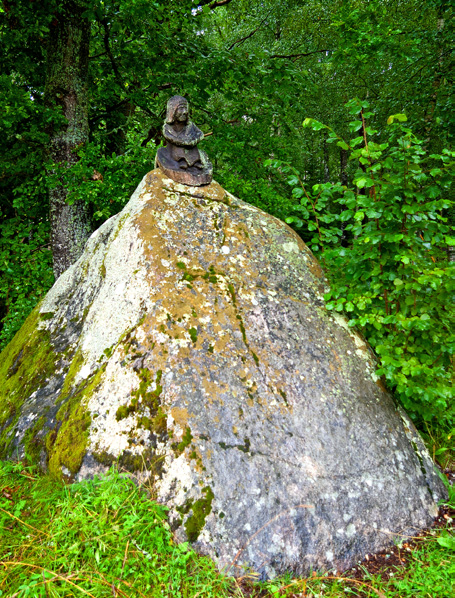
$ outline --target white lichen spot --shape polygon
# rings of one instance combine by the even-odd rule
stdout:
[[[80,380],[88,378],[91,373],[91,368],[89,364],[84,364],[80,369],[76,377],[77,380]]]
[[[363,478],[363,482],[370,487],[374,486],[373,485],[373,480],[372,476],[368,473],[366,473],[361,477]]]
[[[300,251],[297,243],[295,242],[290,242],[282,244],[282,248],[285,249],[283,250],[289,253],[297,253],[297,255]]]
[[[329,550],[330,551],[326,551],[325,555],[328,561],[333,561],[334,557],[334,556],[333,552]]]
[[[167,474],[162,480],[158,492],[158,498],[160,502],[167,502],[171,499],[174,504],[179,505],[184,503],[187,498],[187,489],[193,488],[197,487],[195,477],[190,465],[183,454],[176,459],[172,459],[172,454],[167,454],[165,461],[167,470]]]
[[[302,468],[307,476],[314,479],[321,473],[320,468],[316,462],[308,456],[304,454],[300,460]]]
[[[230,253],[230,248],[228,246],[224,245],[221,248],[221,252],[226,255]]]
[[[355,535],[356,531],[356,528],[354,524],[349,524],[346,529],[346,535],[349,539],[350,538]]]

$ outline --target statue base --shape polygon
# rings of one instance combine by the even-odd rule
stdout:
[[[166,147],[158,149],[155,166],[161,168],[168,177],[177,182],[190,186],[202,186],[211,183],[213,168],[209,160],[207,155],[203,150],[199,150],[203,167],[199,168],[195,165],[185,168],[181,168],[179,163],[172,159],[169,154]]]

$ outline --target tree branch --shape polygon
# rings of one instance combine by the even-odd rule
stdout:
[[[296,59],[308,56],[319,53],[325,53],[330,50],[323,49],[325,50],[320,50],[304,53],[299,53],[286,55],[276,54],[271,55],[270,58],[278,58],[287,59],[294,58]]]
[[[270,16],[269,12],[266,16],[254,30],[244,37],[232,43],[227,49],[229,51],[233,49],[236,45],[240,45],[248,39],[252,37],[262,26],[268,18]]]
[[[217,8],[218,7],[226,5],[230,3],[232,1],[230,0],[217,0],[210,5],[210,9],[213,10]]]
[[[208,4],[210,5],[210,9],[213,10],[219,7],[229,4],[232,0],[214,0],[216,1],[210,0],[200,0],[198,3],[199,6],[204,6]]]
[[[123,42],[123,45],[126,45],[138,40],[145,39],[145,36],[138,36],[140,37],[130,39]],[[91,56],[90,55],[89,60],[92,60],[99,57],[106,55],[107,52],[106,51],[99,53]]]
[[[105,51],[109,58],[117,82],[124,90],[124,84],[116,63],[110,46],[109,39],[109,29],[107,19],[103,19],[102,23],[105,32],[103,39],[104,43]]]

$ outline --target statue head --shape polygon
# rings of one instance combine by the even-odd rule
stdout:
[[[168,101],[167,106],[166,119],[166,123],[171,124],[176,123],[174,122],[187,123],[189,114],[188,111],[188,101],[184,97],[178,95],[171,97]]]

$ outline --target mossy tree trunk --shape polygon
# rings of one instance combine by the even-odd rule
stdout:
[[[60,4],[59,10],[51,24],[47,45],[47,66],[45,96],[47,105],[60,107],[66,120],[62,126],[53,128],[49,142],[49,157],[55,162],[67,167],[79,160],[75,149],[87,142],[89,133],[87,86],[90,31],[90,21],[82,15],[87,8],[86,0],[66,0]],[[80,256],[91,229],[88,205],[81,201],[75,201],[71,206],[67,202],[68,191],[63,182],[50,190],[51,243],[53,255],[54,272],[56,279]]]

